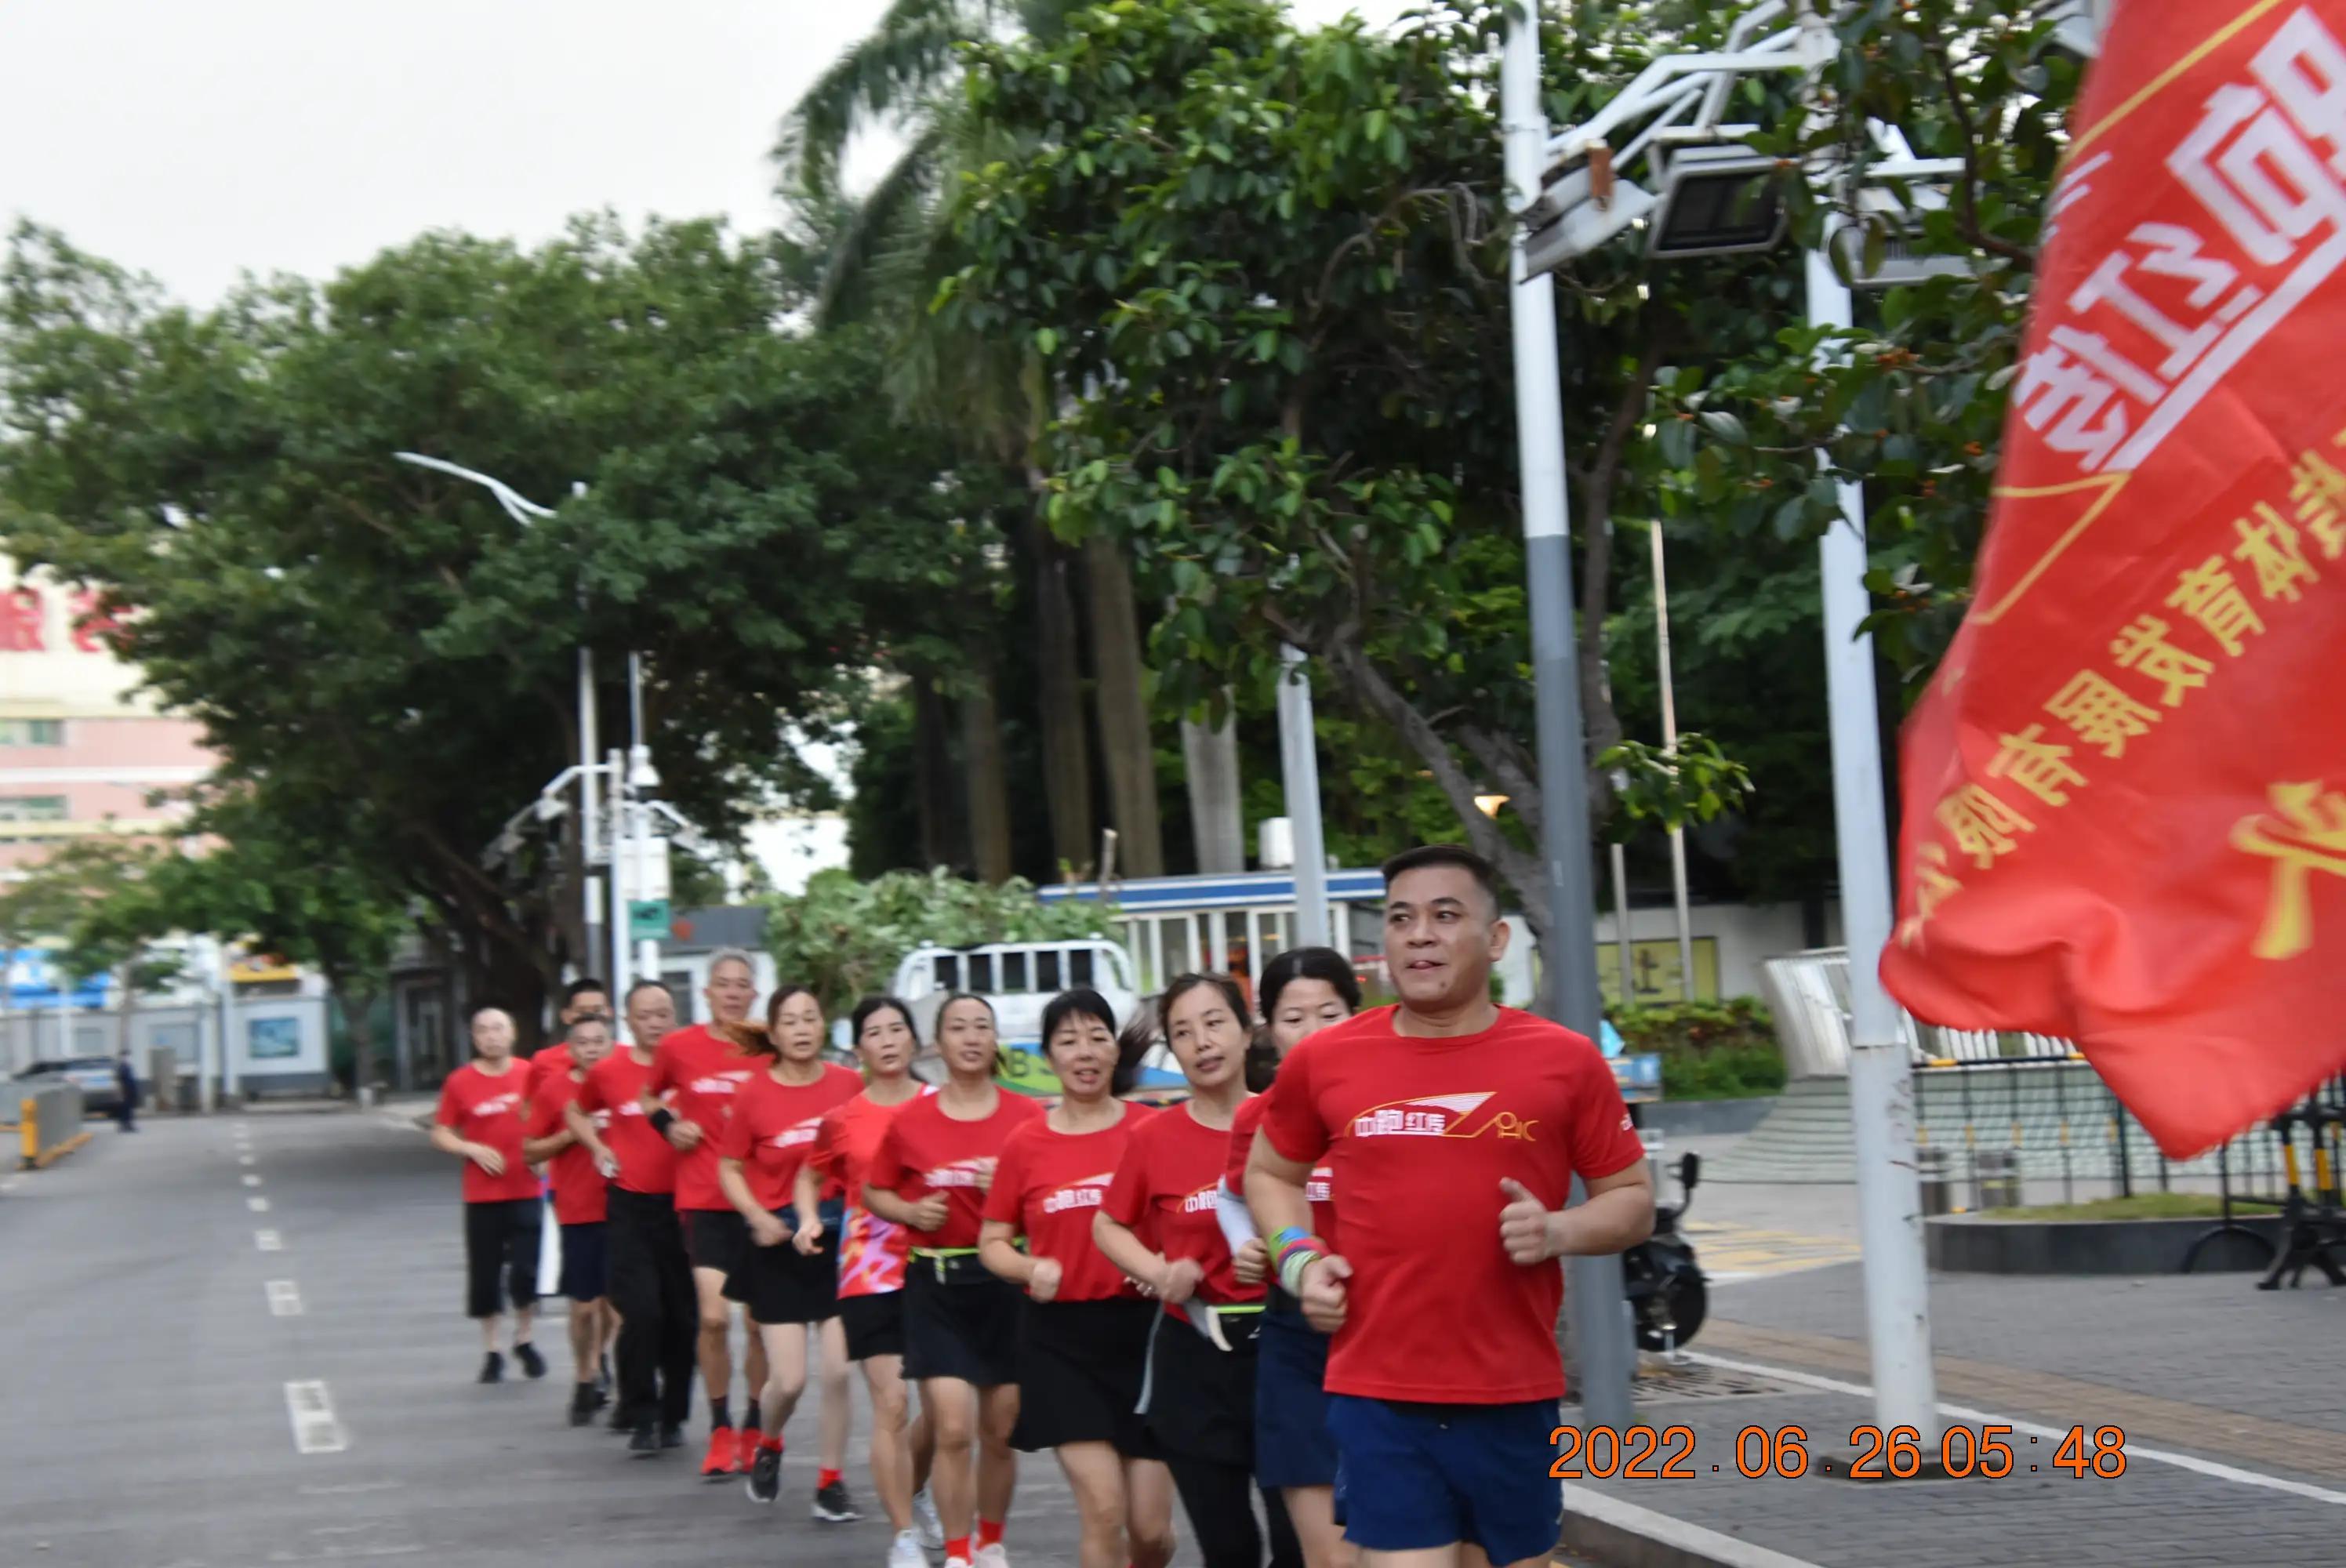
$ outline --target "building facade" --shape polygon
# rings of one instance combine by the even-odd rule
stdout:
[[[183,803],[156,797],[183,791],[204,778],[211,769],[199,724],[163,714],[137,687],[137,670],[116,657],[105,642],[108,625],[88,591],[61,585],[36,573],[23,576],[0,557],[0,876],[38,860],[59,841],[96,831],[167,834],[187,810]]]

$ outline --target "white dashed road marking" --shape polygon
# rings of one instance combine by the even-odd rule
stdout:
[[[256,1187],[262,1185],[262,1178],[256,1174],[247,1174],[241,1178],[243,1185],[249,1187]]]
[[[247,1199],[249,1208],[254,1213],[264,1213],[269,1211],[270,1207],[270,1200],[260,1196],[253,1196]]]
[[[280,1317],[300,1316],[304,1312],[303,1305],[297,1283],[290,1279],[273,1279],[266,1282],[265,1288],[270,1308],[273,1316]]]
[[[283,1250],[283,1244],[280,1233],[273,1229],[260,1229],[254,1232],[257,1249],[263,1252],[278,1252]]]
[[[289,1381],[284,1385],[286,1401],[297,1451],[305,1454],[342,1452],[348,1446],[348,1437],[334,1416],[326,1383],[321,1380]]]

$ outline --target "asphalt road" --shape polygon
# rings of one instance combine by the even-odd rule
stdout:
[[[478,1333],[464,1318],[456,1169],[416,1132],[378,1114],[152,1119],[134,1136],[101,1126],[91,1145],[53,1169],[12,1179],[0,1202],[0,1563],[22,1568],[228,1568],[415,1557],[456,1568],[638,1568],[709,1563],[880,1566],[890,1543],[862,1463],[865,1411],[859,1386],[847,1480],[871,1517],[851,1526],[819,1525],[807,1516],[815,1474],[811,1402],[793,1420],[780,1503],[767,1508],[695,1474],[707,1420],[696,1404],[692,1450],[648,1461],[626,1459],[618,1437],[566,1426],[567,1343],[558,1317],[536,1333],[553,1368],[544,1382],[477,1386]],[[1048,1457],[1025,1460],[1006,1542],[1017,1568],[1074,1563],[1075,1516]]]

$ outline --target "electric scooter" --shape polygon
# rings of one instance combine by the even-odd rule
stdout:
[[[1706,1318],[1707,1285],[1690,1243],[1678,1231],[1678,1223],[1686,1211],[1699,1177],[1699,1156],[1688,1151],[1677,1165],[1682,1196],[1677,1207],[1658,1203],[1652,1236],[1622,1254],[1626,1295],[1633,1308],[1637,1343],[1642,1350],[1664,1354],[1692,1340]]]

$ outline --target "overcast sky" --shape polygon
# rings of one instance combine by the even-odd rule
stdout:
[[[556,233],[568,214],[609,206],[626,217],[728,215],[739,228],[762,228],[771,218],[766,156],[780,114],[824,65],[883,12],[879,0],[0,0],[0,212],[60,229],[83,248],[156,275],[180,299],[211,303],[246,270],[323,275],[432,227],[537,240]],[[1299,15],[1322,21],[1353,9],[1382,22],[1402,9],[1402,0],[1297,0]],[[851,178],[885,158],[877,146],[850,165]]]

